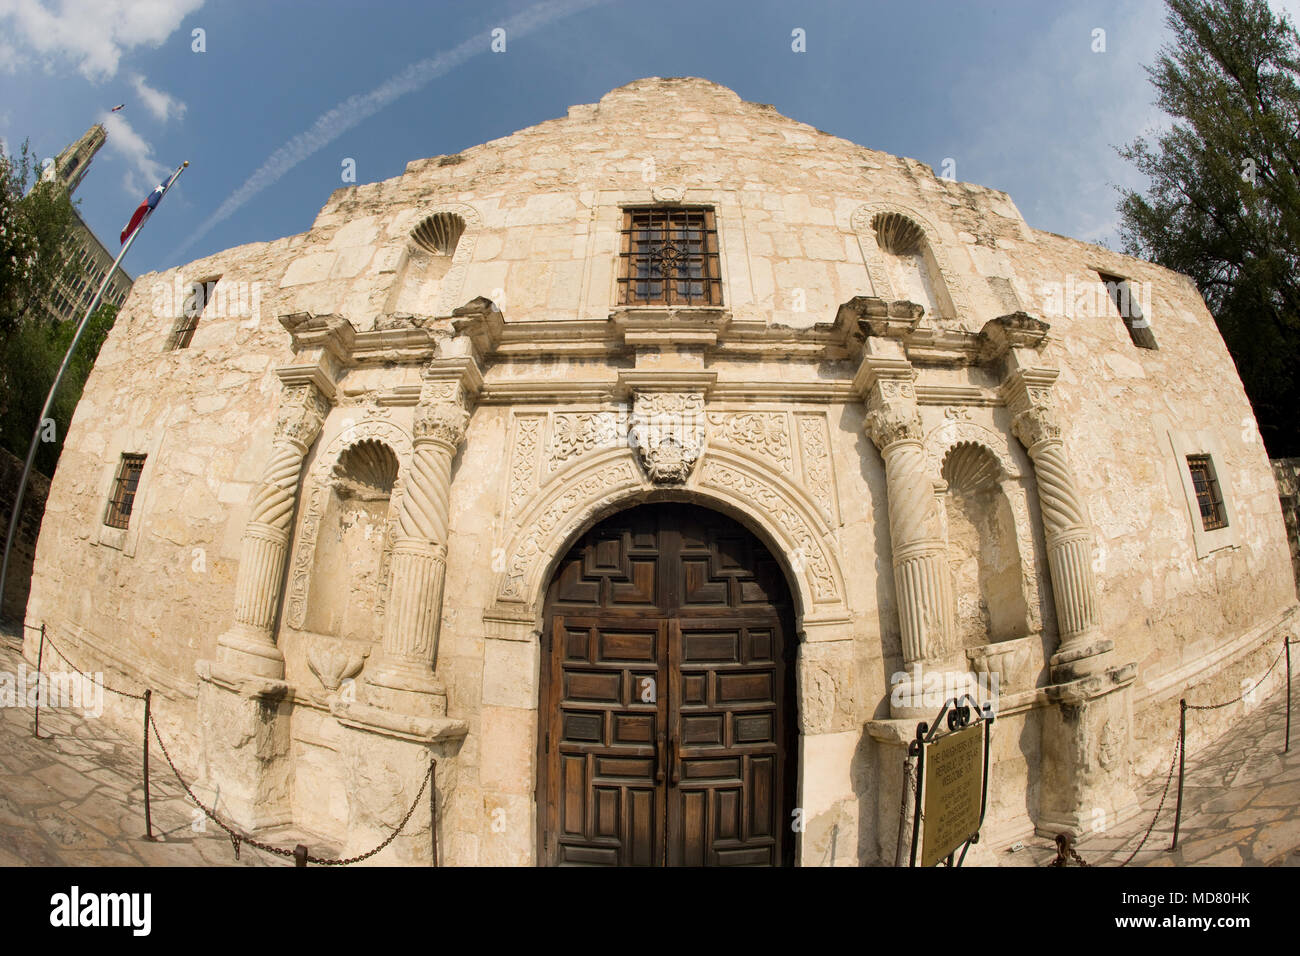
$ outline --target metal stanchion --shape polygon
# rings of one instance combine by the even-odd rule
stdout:
[[[295,867],[306,867],[308,862],[308,847],[303,844],[297,844],[293,852],[293,856],[295,861]]]
[[[1186,720],[1187,704],[1184,697],[1180,702],[1179,758],[1179,774],[1173,837],[1170,849],[1171,852],[1177,848],[1183,798],[1185,772],[1186,734]]]
[[[144,730],[143,753],[144,801],[146,823],[146,830],[145,839],[152,841],[156,839],[152,833],[149,776],[149,743],[151,716],[151,689],[146,689],[144,693]]]
[[[41,624],[41,638],[38,653],[38,662],[36,679],[37,683],[36,690],[36,700],[34,708],[34,713],[33,736],[39,740],[40,685],[42,670],[43,652],[45,644],[46,629],[44,623]]]

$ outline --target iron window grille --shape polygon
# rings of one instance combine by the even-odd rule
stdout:
[[[195,283],[188,287],[188,292],[182,302],[182,315],[177,319],[167,343],[166,350],[177,350],[189,347],[194,335],[201,316],[206,306],[214,297],[215,289],[220,277]]]
[[[139,454],[123,454],[118,469],[104,522],[107,526],[125,530],[128,526],[146,456]]]
[[[714,213],[712,209],[677,207],[655,207],[625,210],[620,249],[619,305],[720,305],[722,297],[717,233]]]
[[[1207,531],[1220,529],[1228,526],[1221,491],[1210,457],[1206,455],[1193,455],[1186,458],[1191,475],[1202,521],[1203,529]]]

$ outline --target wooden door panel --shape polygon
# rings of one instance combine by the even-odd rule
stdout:
[[[778,865],[788,861],[791,840],[784,830],[792,771],[782,761],[793,752],[789,648],[790,599],[779,567],[757,540],[725,518],[691,506],[643,506],[615,516],[590,531],[562,562],[549,590],[542,706],[548,733],[539,744],[539,836],[543,859],[551,863],[591,865]]]

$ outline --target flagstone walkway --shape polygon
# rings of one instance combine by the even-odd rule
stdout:
[[[196,831],[194,809],[159,756],[151,777],[151,809],[156,842],[145,840],[140,741],[72,710],[41,710],[41,740],[32,738],[32,710],[22,707],[0,707],[0,866],[39,865],[133,866],[140,865],[293,865],[291,861],[244,846],[237,861],[229,837],[204,819]],[[1291,753],[1283,755],[1284,691],[1266,701],[1215,743],[1189,754],[1179,848],[1170,853],[1176,778],[1154,830],[1130,866],[1300,866],[1300,719],[1293,734]],[[1128,857],[1149,825],[1166,781],[1163,771],[1144,785],[1143,813],[1114,832],[1088,836],[1077,845],[1078,854],[1091,866],[1115,866]],[[999,849],[994,856],[1002,866],[1045,866],[1057,856],[1051,839],[1033,838],[1014,850]],[[305,841],[317,856],[329,853],[317,839],[288,829],[258,838],[288,848]],[[16,674],[21,660],[13,631],[0,634],[0,673]]]

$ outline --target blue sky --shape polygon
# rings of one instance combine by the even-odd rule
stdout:
[[[227,247],[302,232],[341,180],[341,161],[354,158],[360,183],[394,177],[412,159],[453,152],[543,121],[641,76],[702,76],[837,136],[939,167],[951,157],[958,179],[1007,190],[1032,226],[1118,247],[1115,185],[1142,185],[1113,148],[1162,123],[1144,69],[1167,38],[1163,4],[1155,0],[1052,2],[789,0],[658,0],[531,0],[219,3],[185,0],[0,0],[0,135],[9,150],[28,137],[37,156],[51,156],[119,102],[127,108],[108,117],[110,138],[78,192],[83,216],[111,249],[129,214],[154,184],[184,158],[192,164],[132,249],[125,266],[133,275],[182,263]],[[491,52],[492,30],[505,28],[506,51]],[[806,53],[791,50],[794,29],[806,31]],[[1105,52],[1094,52],[1094,30],[1105,30]],[[204,52],[194,52],[194,30],[203,30]]]

